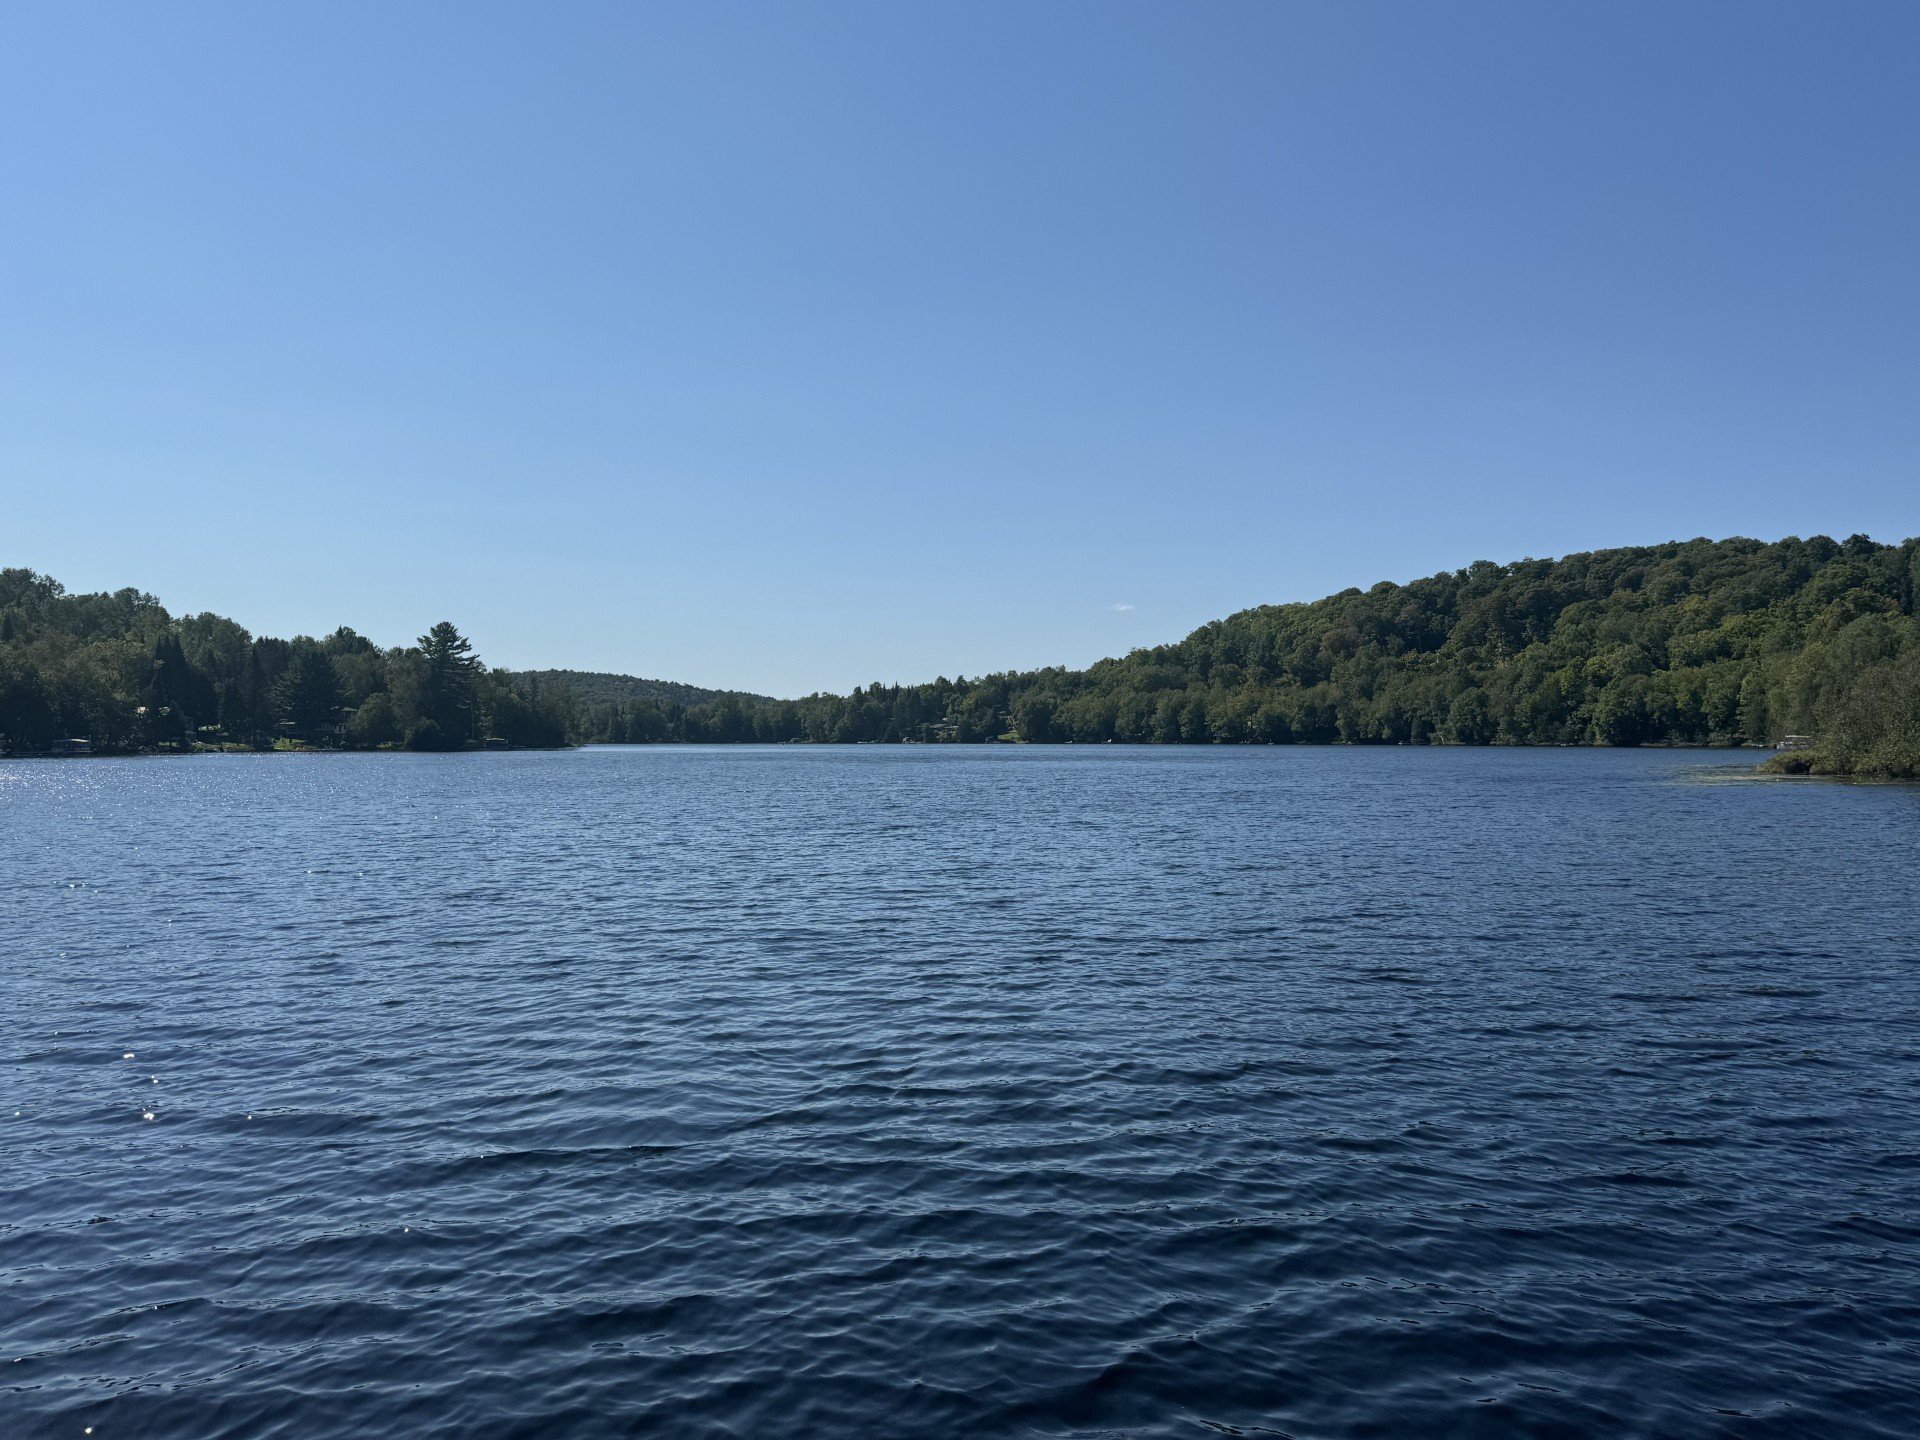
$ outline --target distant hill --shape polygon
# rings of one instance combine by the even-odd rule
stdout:
[[[558,686],[566,689],[580,706],[590,709],[604,705],[640,702],[683,707],[700,706],[730,697],[743,703],[763,703],[769,698],[745,692],[710,689],[681,683],[614,673],[574,671],[566,668],[496,672],[516,682],[535,681],[540,687]]]
[[[1448,744],[1770,744],[1788,735],[1816,737],[1803,762],[1813,770],[1901,776],[1920,774],[1920,539],[1887,546],[1860,534],[1846,539],[1696,540],[1496,564],[1484,561],[1405,584],[1386,582],[1311,602],[1256,607],[1203,626],[1184,639],[1076,670],[1053,668],[760,703],[731,699],[677,711],[654,706],[586,707],[578,732],[594,740],[1063,742]]]
[[[256,637],[217,614],[176,617],[139,590],[77,596],[32,570],[0,568],[0,745],[27,753],[87,744],[95,754],[234,743],[444,749],[596,742],[1017,742],[1459,744],[1793,744],[1780,768],[1920,779],[1920,538],[1893,545],[1853,537],[1697,540],[1468,567],[1300,603],[1257,607],[1202,626],[1183,639],[1087,666],[963,677],[782,700],[606,672],[488,670],[450,623],[441,622],[413,646],[382,649],[345,627],[321,639]]]

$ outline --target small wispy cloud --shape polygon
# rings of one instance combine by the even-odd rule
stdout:
[[[1123,601],[1116,601],[1109,608],[1114,612],[1119,613],[1131,611],[1135,609],[1134,603]]]

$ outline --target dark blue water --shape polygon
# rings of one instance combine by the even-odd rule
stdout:
[[[1585,751],[659,748],[537,755],[272,757],[0,764],[0,1433],[9,1437],[538,1436],[1914,1436],[1920,1423],[1920,790],[1744,780],[1751,756]]]

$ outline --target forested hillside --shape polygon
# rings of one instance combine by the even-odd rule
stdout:
[[[0,733],[14,750],[41,750],[68,736],[111,751],[223,742],[457,748],[493,739],[519,745],[687,741],[1607,744],[1771,743],[1790,733],[1816,737],[1801,767],[1893,776],[1920,772],[1920,540],[1886,546],[1859,535],[1847,539],[1692,541],[1498,565],[1485,561],[1402,585],[1383,583],[1309,603],[1259,607],[1204,626],[1183,640],[1091,665],[778,700],[616,676],[559,671],[489,672],[451,624],[437,625],[414,646],[383,650],[346,628],[319,640],[257,638],[219,615],[172,618],[154,597],[134,590],[79,596],[28,570],[0,571]]]
[[[496,672],[516,683],[532,683],[544,687],[561,687],[568,691],[579,705],[586,708],[640,702],[686,708],[707,704],[730,696],[745,702],[760,703],[768,697],[738,692],[717,690],[681,683],[621,674],[558,669],[526,671],[502,671]]]
[[[231,619],[209,613],[173,618],[154,596],[131,589],[73,596],[52,578],[24,569],[0,569],[0,742],[13,751],[40,752],[80,738],[102,753],[223,745],[301,744],[368,748],[398,744],[426,750],[458,749],[493,739],[520,746],[566,744],[578,720],[569,692],[488,672],[453,624],[438,623],[412,647],[382,649],[347,627],[320,639],[255,637]]]
[[[1485,561],[1403,585],[1384,583],[1309,603],[1259,607],[1204,626],[1183,640],[1077,670],[1051,669],[751,704],[728,698],[686,711],[655,705],[603,706],[586,715],[586,734],[601,740],[1032,741],[1635,744],[1772,742],[1785,734],[1818,734],[1846,714],[1878,714],[1859,733],[1899,735],[1920,694],[1920,625],[1914,619],[1920,540],[1885,546],[1859,535],[1846,540],[1699,540],[1497,565]],[[1896,771],[1909,762],[1892,753],[1865,768]],[[1881,742],[1864,740],[1852,753],[1867,755]]]

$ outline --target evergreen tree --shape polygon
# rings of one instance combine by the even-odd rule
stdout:
[[[341,703],[341,688],[331,657],[311,640],[295,641],[289,661],[276,687],[277,708],[297,736],[308,741],[332,739]]]
[[[473,654],[473,646],[450,621],[439,622],[417,641],[426,662],[423,720],[434,721],[439,748],[462,748],[472,739],[476,681],[483,667]]]

